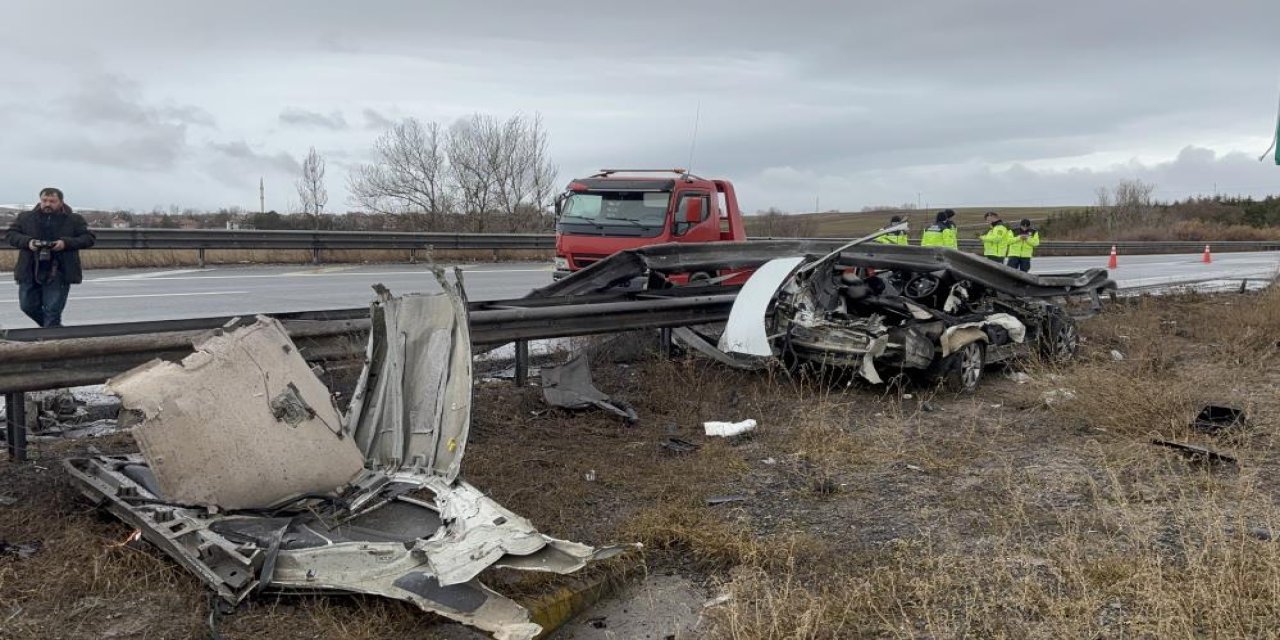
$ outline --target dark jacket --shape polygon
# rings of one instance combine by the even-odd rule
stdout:
[[[62,210],[54,213],[46,214],[37,207],[20,215],[8,228],[5,238],[9,245],[20,250],[14,273],[14,279],[20,283],[35,282],[35,255],[29,248],[30,240],[64,241],[67,249],[52,254],[61,281],[72,284],[80,284],[83,278],[79,250],[93,247],[96,236],[89,230],[86,220],[64,204]]]

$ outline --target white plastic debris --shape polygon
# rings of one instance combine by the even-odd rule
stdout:
[[[703,605],[703,609],[715,607],[727,604],[733,600],[732,594],[726,592],[706,601]]]
[[[1015,372],[1009,375],[1009,379],[1018,384],[1026,384],[1032,381],[1031,376],[1023,372]]]
[[[707,436],[731,437],[745,433],[754,430],[757,425],[756,419],[748,419],[736,423],[713,421],[704,422],[704,428]]]
[[[762,460],[761,461],[763,464],[772,466],[778,464],[775,458],[770,457]]]
[[[1111,350],[1110,355],[1113,361],[1117,361],[1117,362],[1125,360],[1125,355],[1121,352],[1117,350]]]

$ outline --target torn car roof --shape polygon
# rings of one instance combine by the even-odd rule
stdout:
[[[194,345],[196,351],[179,362],[152,361],[108,381],[107,389],[121,397],[123,409],[140,412],[144,419],[133,432],[163,495],[176,503],[236,509],[271,506],[296,495],[333,492],[356,477],[364,468],[364,455],[341,431],[342,419],[323,383],[316,378],[278,321],[260,316],[256,324],[229,332],[221,331]]]

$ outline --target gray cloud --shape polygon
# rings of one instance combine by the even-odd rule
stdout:
[[[210,175],[227,185],[235,187],[243,187],[257,184],[259,179],[265,176],[291,179],[299,174],[301,169],[300,163],[289,154],[282,152],[273,153],[257,151],[246,142],[242,140],[227,142],[212,142],[207,145],[208,150],[212,152],[205,160],[205,169]]]
[[[283,124],[316,127],[338,131],[348,129],[348,123],[340,111],[334,110],[328,115],[295,107],[288,107],[279,114],[279,121]]]
[[[365,108],[362,113],[365,119],[365,127],[368,129],[382,130],[390,127],[395,123],[392,119],[371,108]]]
[[[1146,176],[1170,194],[1212,190],[1214,176],[1261,193],[1274,188],[1276,167],[1241,164],[1235,152],[1260,152],[1274,128],[1276,89],[1274,25],[1280,22],[1280,3],[1237,0],[1210,3],[1082,0],[1057,4],[998,0],[863,4],[797,0],[703,0],[696,11],[715,20],[673,20],[663,12],[553,0],[492,8],[459,0],[435,2],[316,3],[228,0],[215,6],[131,0],[132,10],[90,0],[11,0],[0,5],[0,23],[58,24],[62,45],[37,51],[21,40],[0,40],[1,78],[0,175],[38,179],[31,153],[55,156],[67,180],[82,182],[127,206],[151,206],[152,194],[129,195],[121,187],[145,172],[162,173],[193,206],[220,205],[244,196],[242,174],[271,170],[283,176],[319,131],[332,157],[364,157],[378,131],[404,115],[447,123],[470,113],[542,113],[563,178],[612,164],[683,165],[689,158],[695,110],[701,110],[694,169],[735,180],[748,207],[810,207],[817,189],[825,208],[908,201],[923,192],[933,204],[1089,202],[1095,187],[1122,176]],[[254,159],[238,158],[200,138],[216,125],[218,140],[241,140]],[[346,200],[337,162],[329,185],[332,201]],[[27,196],[3,184],[0,201]],[[389,90],[395,103],[368,100]],[[111,167],[113,181],[98,179],[101,167]]]

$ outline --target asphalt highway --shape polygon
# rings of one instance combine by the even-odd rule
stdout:
[[[377,265],[265,266],[220,266],[203,269],[129,269],[88,271],[83,284],[73,287],[63,323],[72,325],[309,310],[361,306],[371,301],[373,284],[382,283],[394,293],[434,291],[438,286],[426,265],[381,264]],[[1111,275],[1124,287],[1213,278],[1271,277],[1280,272],[1280,252],[1218,253],[1210,265],[1202,264],[1200,254],[1121,256],[1119,266]],[[519,297],[551,281],[552,267],[547,263],[466,264],[463,268],[468,297],[476,301]],[[1033,259],[1033,273],[1074,271],[1106,266],[1106,256],[1094,257],[1050,257]],[[16,283],[0,284],[0,328],[17,328],[33,326],[18,308]]]

